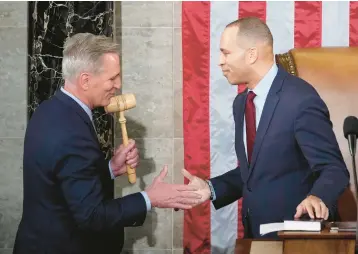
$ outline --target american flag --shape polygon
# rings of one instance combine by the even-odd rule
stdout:
[[[182,2],[182,39],[183,61],[183,95],[184,161],[185,167],[190,173],[205,179],[219,175],[235,168],[238,162],[234,151],[234,122],[232,116],[232,102],[242,86],[229,86],[218,65],[219,59],[219,46],[221,34],[227,24],[241,17],[252,16],[258,17],[266,22],[273,33],[275,54],[284,53],[293,48],[312,47],[345,46],[358,46],[358,2],[350,1],[245,1],[232,1],[228,2],[215,1],[211,2]],[[184,213],[184,234],[183,241],[184,253],[231,253],[236,240],[243,237],[243,227],[241,223],[241,200],[217,211],[209,201]]]

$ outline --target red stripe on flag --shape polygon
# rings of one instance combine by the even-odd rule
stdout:
[[[294,40],[295,38],[294,46],[295,48],[316,47],[321,47],[322,35],[322,2],[318,1],[295,1],[295,10],[294,33]]]
[[[240,1],[239,4],[238,16],[241,18],[252,16],[256,17],[260,19],[265,22],[266,22],[266,1]],[[242,197],[238,202],[238,238],[243,238],[244,234],[243,226],[242,221]],[[241,84],[239,85],[238,86],[238,93],[239,93],[243,92],[246,88],[246,84]]]
[[[358,2],[356,1],[350,1],[350,6],[349,25],[349,46],[358,46]]]
[[[266,22],[266,1],[239,1],[239,18],[241,18],[253,16],[259,18],[263,21]]]
[[[183,120],[184,124],[183,128],[184,142],[184,164],[186,169],[192,174],[204,179],[210,178],[210,144],[209,113],[209,89],[210,67],[210,2],[182,2],[182,47],[183,51],[182,55],[183,59]],[[184,234],[183,241],[184,253],[196,253],[211,254],[211,249],[210,245],[211,237],[210,201],[184,212]],[[188,183],[187,178],[184,183]]]

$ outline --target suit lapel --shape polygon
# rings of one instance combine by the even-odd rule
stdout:
[[[255,140],[252,156],[252,160],[250,165],[248,178],[251,174],[256,162],[266,133],[273,115],[280,98],[278,93],[281,89],[284,79],[286,75],[286,72],[280,68],[279,68],[276,76],[273,82],[266,99],[261,117],[256,135]]]
[[[99,143],[97,135],[92,122],[90,118],[82,107],[75,101],[72,98],[65,94],[60,90],[58,90],[57,92],[56,90],[55,97],[57,98],[68,106],[72,108],[81,118],[88,126],[89,127],[91,132],[97,143],[99,146]]]
[[[237,143],[238,154],[239,160],[241,173],[243,181],[246,182],[246,180],[248,176],[248,166],[246,153],[244,144],[243,135],[243,128],[244,128],[243,124],[244,120],[245,104],[247,96],[247,89],[242,95],[235,106],[237,111],[236,116],[237,125],[236,130],[237,136],[238,134]]]

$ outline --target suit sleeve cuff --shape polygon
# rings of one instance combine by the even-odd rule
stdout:
[[[115,176],[113,175],[113,171],[111,167],[111,162],[110,164],[111,160],[110,160],[108,164],[108,166],[110,173],[111,179],[115,179]]]
[[[147,211],[150,211],[151,209],[151,203],[149,198],[146,192],[144,191],[142,191],[141,194],[142,194],[144,198],[146,203]]]
[[[210,180],[207,180],[207,182],[209,186],[211,194],[211,200],[214,201],[216,200],[216,196],[215,191],[212,184]]]

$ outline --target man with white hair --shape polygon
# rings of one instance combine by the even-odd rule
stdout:
[[[82,32],[67,39],[64,46],[62,68],[65,84],[53,97],[39,105],[29,122],[27,127],[24,144],[23,170],[24,186],[23,214],[16,237],[14,253],[38,254],[45,253],[73,254],[108,253],[120,253],[123,247],[124,235],[124,227],[142,226],[148,212],[152,207],[189,209],[198,203],[201,196],[195,192],[197,188],[192,186],[168,184],[163,181],[168,171],[166,166],[146,190],[115,199],[111,197],[110,182],[116,177],[126,173],[126,164],[136,168],[139,160],[138,151],[133,140],[127,147],[119,146],[110,161],[106,161],[100,149],[93,123],[91,109],[107,106],[117,90],[121,88],[120,77],[120,62],[118,46],[109,38]]]

